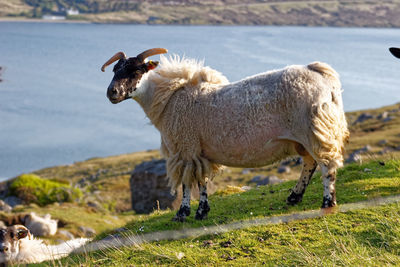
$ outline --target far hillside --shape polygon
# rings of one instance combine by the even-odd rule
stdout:
[[[366,1],[329,0],[321,1],[299,0],[288,1],[256,0],[246,0],[242,1],[232,0],[201,1],[197,0],[174,0],[170,1],[154,0],[145,1],[135,0],[112,0],[108,1],[98,0],[0,0],[0,17],[7,18],[41,18],[46,15],[58,15],[70,20],[83,20],[92,22],[111,23],[165,24],[181,24],[246,25],[296,25],[319,26],[347,26],[370,27],[400,27],[400,0]]]

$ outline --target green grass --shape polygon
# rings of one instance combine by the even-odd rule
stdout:
[[[320,174],[316,174],[307,189],[302,202],[298,205],[292,206],[287,205],[285,201],[296,181],[290,181],[282,184],[270,186],[262,186],[242,193],[225,196],[221,193],[209,197],[211,209],[208,219],[201,221],[194,220],[194,216],[197,206],[195,202],[192,206],[191,214],[185,223],[172,222],[175,211],[154,212],[153,214],[137,216],[126,227],[135,233],[143,233],[164,230],[173,230],[191,227],[198,227],[206,225],[214,225],[223,224],[246,219],[289,213],[297,211],[312,209],[319,209],[322,203],[322,195],[323,191]],[[355,164],[348,165],[343,169],[339,170],[338,174],[336,187],[338,204],[356,202],[380,196],[384,196],[400,194],[400,161],[393,160],[386,162],[383,167],[379,162],[372,162],[361,165]],[[363,172],[366,168],[372,171]]]
[[[139,246],[101,251],[83,256],[74,256],[62,261],[62,266],[82,264],[84,266],[95,266],[99,264],[104,266],[151,265],[194,266],[224,266],[231,265],[242,266],[246,265],[255,266],[265,265],[270,266],[379,266],[399,265],[400,261],[400,204],[391,204],[373,209],[366,209],[340,214],[330,215],[322,218],[310,219],[283,224],[253,227],[245,229],[232,231],[224,234],[203,236],[198,238],[169,241],[146,243]]]
[[[400,208],[399,204],[391,204],[380,207],[332,215],[321,218],[305,220],[283,224],[253,227],[246,229],[233,231],[223,234],[173,241],[165,241],[146,243],[136,247],[121,248],[70,257],[62,261],[62,265],[84,264],[92,267],[97,264],[121,266],[131,264],[136,265],[163,264],[183,266],[216,265],[242,265],[253,264],[281,265],[285,266],[302,265],[347,266],[352,264],[359,265],[381,266],[400,263]],[[200,222],[193,219],[196,203],[192,207],[192,216],[184,223],[171,222],[174,211],[155,212],[150,215],[137,215],[124,227],[129,229],[128,234],[140,234],[149,232],[224,224],[249,219],[313,209],[319,209],[322,199],[322,185],[317,174],[309,186],[301,204],[292,207],[285,204],[285,200],[294,181],[272,186],[262,186],[245,192],[228,195],[216,194],[210,197],[211,211],[208,219]],[[339,204],[356,202],[376,197],[400,194],[400,160],[391,160],[384,163],[375,161],[361,165],[353,164],[347,166],[339,171],[337,183],[337,196]],[[107,231],[96,237],[100,239],[113,231]]]

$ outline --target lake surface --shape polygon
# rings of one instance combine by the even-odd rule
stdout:
[[[331,64],[341,75],[344,92],[344,105],[346,111],[377,107],[400,102],[400,61],[389,55],[388,46],[400,46],[400,29],[330,28],[234,26],[230,27],[202,26],[163,26],[41,23],[9,22],[0,22],[0,66],[5,67],[0,85],[0,179],[8,178],[40,168],[79,161],[92,157],[100,157],[158,148],[160,141],[159,134],[149,122],[139,105],[133,101],[126,101],[113,106],[104,95],[113,75],[110,67],[103,74],[100,70],[101,65],[117,51],[123,51],[129,56],[134,56],[146,49],[154,47],[166,47],[170,53],[205,60],[205,64],[221,71],[233,82],[247,76],[292,64],[305,64],[317,60]]]

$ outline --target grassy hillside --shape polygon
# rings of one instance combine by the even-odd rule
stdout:
[[[80,226],[92,227],[96,232],[98,239],[118,232],[117,228],[124,227],[127,234],[140,234],[163,230],[171,230],[224,224],[244,220],[319,208],[322,200],[322,187],[318,172],[314,177],[300,205],[292,207],[285,204],[286,198],[299,175],[300,167],[290,160],[291,172],[278,173],[278,164],[255,169],[227,168],[214,182],[218,190],[210,199],[211,211],[207,220],[199,222],[191,217],[183,224],[170,221],[175,211],[156,211],[148,215],[136,215],[130,210],[129,177],[134,166],[144,161],[160,157],[159,151],[147,151],[105,158],[93,158],[82,162],[38,170],[33,174],[79,188],[84,196],[77,202],[67,203],[56,203],[40,207],[34,204],[17,206],[11,214],[0,212],[0,219],[33,211],[39,214],[49,213],[60,222],[60,229],[67,230],[77,236],[83,236]],[[194,265],[202,263],[219,264],[245,264],[260,263],[286,265],[316,265],[328,260],[328,265],[346,265],[350,264],[380,266],[399,262],[398,223],[398,205],[393,204],[382,207],[329,216],[324,219],[313,219],[281,225],[256,227],[224,234],[170,242],[164,241],[118,250],[105,251],[66,259],[61,266],[81,264],[88,266],[99,264],[115,265],[160,263],[178,265]],[[338,173],[337,196],[339,205],[383,196],[400,195],[400,104],[374,109],[346,113],[352,137],[347,147],[346,159],[353,153],[359,151],[362,159],[357,163],[348,164]],[[257,187],[251,180],[256,175],[276,175],[285,182],[278,185]],[[244,193],[241,188],[244,184],[254,188]],[[58,233],[52,240],[66,238]],[[193,201],[192,214],[194,214],[197,202]]]
[[[72,256],[60,262],[61,266],[93,266],[98,263],[115,266],[147,264],[164,264],[188,266],[247,264],[259,264],[292,266],[297,265],[344,265],[355,264],[359,266],[379,266],[400,263],[400,230],[399,226],[400,204],[397,203],[339,214],[328,215],[323,218],[303,220],[290,223],[255,227],[183,240],[152,242],[130,247],[106,250]],[[125,226],[125,235],[136,234],[165,230],[221,225],[231,222],[279,214],[288,214],[298,211],[320,208],[322,187],[318,178],[314,177],[301,204],[293,207],[286,205],[284,201],[294,182],[289,182],[279,185],[259,187],[245,192],[226,195],[222,192],[211,197],[211,212],[209,218],[201,222],[190,219],[186,223],[171,222],[173,212],[155,212],[151,215],[136,217]],[[337,189],[339,205],[386,195],[400,195],[400,160],[392,160],[385,163],[373,162],[364,165],[352,164],[341,170],[338,175]],[[106,236],[104,232],[98,238]]]
[[[182,24],[222,24],[261,25],[299,25],[344,26],[399,27],[400,23],[399,13],[400,9],[400,0],[366,1],[331,0],[320,1],[306,0],[279,1],[269,0],[247,0],[243,1],[231,0],[202,1],[198,0],[175,0],[171,1],[153,0],[148,1],[132,0],[112,0],[108,1],[100,0],[0,0],[0,16],[7,17],[16,17],[41,18],[42,14],[61,13],[70,8],[80,10],[80,15],[69,16],[68,19],[77,20],[86,20],[94,22],[117,23]]]

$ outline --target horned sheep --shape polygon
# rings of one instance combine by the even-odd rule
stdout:
[[[139,103],[148,117],[161,134],[161,151],[167,160],[167,172],[172,189],[182,184],[183,200],[174,220],[183,222],[190,213],[190,192],[192,185],[198,183],[200,192],[200,202],[194,219],[205,219],[210,209],[207,197],[207,180],[213,178],[223,165],[235,167],[260,167],[297,154],[303,157],[303,167],[299,181],[287,199],[287,203],[295,204],[301,201],[306,188],[317,166],[321,168],[324,188],[322,208],[336,206],[335,180],[337,168],[342,166],[343,162],[344,145],[349,137],[349,133],[343,109],[341,84],[337,72],[325,63],[315,62],[306,66],[292,65],[280,70],[275,70],[255,75],[230,84],[228,79],[219,72],[208,67],[204,67],[202,63],[191,59],[161,56],[161,65],[156,69],[160,62],[144,61],[147,57],[168,52],[161,47],[147,50],[135,57],[128,58],[123,52],[118,52],[102,66],[102,71],[113,62],[118,61],[113,70],[114,76],[107,90],[107,96],[111,102],[115,104],[127,99],[134,99]]]
[[[82,246],[89,241],[89,239],[83,238],[73,239],[57,245],[47,245],[40,239],[34,237],[24,225],[14,225],[0,229],[0,262],[4,267],[8,264],[15,264],[38,263],[48,260],[55,260],[66,256],[76,249]]]

